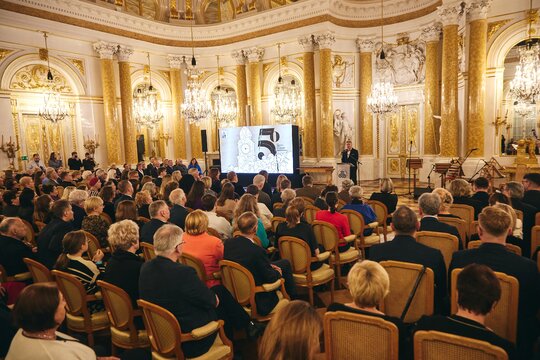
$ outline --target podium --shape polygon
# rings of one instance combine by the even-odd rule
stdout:
[[[414,189],[416,189],[416,182],[417,180],[416,171],[414,170],[421,169],[423,165],[423,159],[419,158],[410,158],[406,160],[406,165],[409,170],[409,193],[411,193],[410,184],[410,173],[412,169],[414,181],[413,184],[413,192],[414,194]]]
[[[342,181],[346,179],[350,179],[351,164],[349,163],[338,163],[336,169],[337,178],[336,185],[339,189],[341,189]]]

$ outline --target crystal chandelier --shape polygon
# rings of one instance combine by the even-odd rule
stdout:
[[[187,86],[185,92],[184,101],[181,105],[181,112],[183,116],[190,124],[194,124],[200,126],[202,121],[206,119],[211,112],[211,107],[209,103],[206,99],[205,93],[201,90],[200,79],[202,72],[195,69],[196,65],[196,60],[194,55],[193,26],[190,27],[191,33],[192,51],[191,68],[187,69]]]
[[[45,120],[53,123],[57,123],[63,120],[68,114],[68,110],[64,102],[62,101],[60,92],[54,90],[54,78],[51,71],[49,57],[48,55],[47,32],[43,32],[45,43],[45,48],[44,55],[40,50],[40,55],[42,58],[46,58],[48,71],[47,72],[47,84],[43,96],[43,102],[39,110],[39,116]]]
[[[531,38],[533,32],[532,28],[532,24],[535,20],[532,10],[532,0],[531,0],[530,4],[528,38],[523,46],[519,47],[519,63],[516,67],[515,75],[514,79],[510,82],[510,92],[516,104],[520,102],[531,104],[535,104],[537,99],[540,94],[540,60],[539,56],[540,52],[540,46],[538,42],[534,42]]]
[[[380,77],[378,81],[373,84],[371,93],[367,99],[367,105],[369,110],[373,113],[379,115],[383,115],[387,113],[394,112],[396,109],[398,104],[393,85],[390,81],[386,81]],[[381,43],[380,60],[385,60],[384,45],[384,41],[383,22],[384,18],[383,9],[383,0],[381,0]]]
[[[229,90],[226,88],[222,88],[220,83],[221,69],[219,65],[219,55],[217,56],[218,74],[218,84],[217,88],[213,91],[211,96],[212,100],[212,115],[215,120],[219,125],[219,127],[229,127],[234,126],[236,120],[237,112],[237,107],[236,102],[233,95],[229,94]]]
[[[301,113],[301,106],[302,96],[300,88],[293,79],[289,82],[284,80],[281,73],[281,60],[280,45],[278,42],[278,59],[279,73],[278,82],[274,89],[274,106],[271,111],[274,116],[275,122],[281,124],[294,124]]]
[[[158,123],[163,120],[164,116],[159,99],[158,91],[153,87],[152,82],[150,64],[150,56],[147,52],[149,79],[149,85],[144,84],[136,90],[133,100],[133,114],[135,121],[139,127],[144,126],[152,129],[157,126]]]

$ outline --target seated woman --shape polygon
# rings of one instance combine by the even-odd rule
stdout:
[[[217,167],[211,167],[209,172],[209,176],[211,180],[211,185],[210,189],[215,192],[215,193],[216,198],[221,193],[222,189],[220,178],[221,173],[219,168]]]
[[[264,225],[260,216],[256,198],[250,194],[243,194],[238,203],[234,212],[234,217],[233,226],[241,215],[246,212],[251,212],[256,215],[258,220],[257,225],[256,236],[260,239],[261,243],[264,248],[268,248],[270,244]]]
[[[35,199],[33,218],[32,224],[35,224],[35,220],[46,224],[50,222],[52,215],[50,212],[50,207],[53,200],[51,196],[47,195],[41,195]]]
[[[149,192],[151,196],[153,201],[158,200],[159,198],[158,188],[157,188],[156,184],[151,181],[152,178],[150,176],[150,181],[145,183],[142,187],[141,190],[142,191],[147,191]]]
[[[210,288],[215,285],[221,284],[219,280],[213,278],[213,273],[220,271],[218,262],[223,259],[223,242],[218,238],[207,233],[209,221],[207,216],[202,210],[196,210],[187,215],[185,223],[185,232],[183,236],[184,245],[183,252],[192,255],[201,260],[204,266],[207,277],[206,285]]]
[[[325,197],[328,192],[338,192],[338,187],[334,185],[327,185],[320,194],[315,200],[314,202],[314,206],[315,206],[322,210],[328,210],[328,205],[325,201]],[[338,203],[339,201],[339,193],[338,195]]]
[[[343,206],[342,210],[352,210],[356,211],[362,215],[364,219],[364,222],[366,225],[376,221],[376,215],[374,211],[370,205],[364,203],[362,199],[363,194],[363,190],[360,186],[356,185],[350,188],[349,192],[351,196],[351,203]],[[367,236],[371,235],[374,229],[364,229],[364,235]]]
[[[234,185],[229,182],[221,185],[221,193],[216,203],[216,213],[220,216],[224,216],[230,223],[233,219],[234,215],[234,210],[236,206],[237,202],[235,199],[234,190]]]
[[[170,193],[176,189],[179,188],[178,182],[174,181],[170,181],[165,187],[164,192],[162,198],[167,204],[170,207],[172,207],[172,204],[170,200]]]
[[[337,311],[342,311],[371,316],[379,317],[395,324],[399,331],[400,345],[399,343],[400,354],[404,348],[407,332],[403,323],[399,318],[388,316],[377,309],[378,305],[382,302],[389,292],[390,280],[386,271],[378,262],[364,260],[355,264],[350,270],[347,279],[349,290],[352,297],[353,301],[345,304],[333,303],[326,310],[330,312]]]
[[[472,264],[465,267],[460,273],[457,278],[458,310],[455,315],[447,316],[440,315],[424,316],[419,320],[414,331],[425,330],[433,330],[471,338],[487,342],[503,349],[508,355],[508,359],[517,359],[514,346],[511,342],[500,337],[485,325],[486,316],[492,311],[499,300],[501,296],[501,289],[499,281],[492,270],[488,266],[477,264]]]
[[[212,195],[216,197],[218,196],[216,192],[215,191],[211,189],[212,185],[212,180],[209,176],[205,176],[201,178],[201,180],[205,185],[205,190],[204,195],[208,194]]]
[[[82,258],[83,254],[88,251],[88,242],[86,237],[82,231],[71,231],[65,235],[62,241],[63,252],[59,257],[54,267],[57,270],[63,271],[76,277],[83,285],[87,294],[95,294],[99,289],[96,281],[101,279],[101,273],[104,269],[102,261],[104,255],[102,251],[98,250],[91,261]],[[88,303],[88,308],[91,313],[102,311],[104,308],[102,301],[93,301]]]
[[[7,355],[7,359],[33,359],[38,360],[61,359],[96,359],[96,355],[93,350],[72,337],[57,331],[58,327],[63,323],[66,313],[66,302],[63,296],[54,283],[36,283],[25,288],[21,293],[14,307],[14,320],[20,328],[14,337]]]
[[[322,221],[330,223],[336,227],[338,234],[339,238],[342,239],[338,246],[339,252],[345,252],[350,248],[350,244],[344,240],[344,237],[351,235],[350,226],[348,220],[346,216],[337,212],[337,208],[338,198],[336,192],[328,192],[325,197],[325,200],[329,207],[329,210],[321,210],[317,211],[316,216],[316,220]]]
[[[313,360],[316,354],[320,353],[320,343],[319,338],[322,331],[322,322],[320,317],[315,310],[306,302],[299,300],[294,300],[282,308],[277,311],[270,321],[261,340],[258,353],[260,360]]]
[[[452,195],[454,199],[454,204],[462,204],[472,206],[474,209],[474,219],[476,220],[483,207],[481,202],[472,198],[473,191],[470,183],[463,179],[454,179],[450,184],[449,190]]]
[[[194,210],[198,209],[202,209],[202,197],[205,193],[205,183],[199,180],[196,180],[193,184],[187,196],[186,206]]]
[[[108,238],[113,250],[112,254],[108,262],[103,275],[103,280],[121,288],[129,295],[134,308],[138,307],[136,302],[139,297],[139,280],[140,270],[145,261],[135,254],[139,248],[139,228],[137,224],[130,220],[123,220],[110,226],[108,233]],[[135,320],[136,328],[143,329],[142,317],[137,317]]]
[[[287,208],[286,215],[286,223],[280,223],[277,228],[276,233],[276,240],[283,236],[290,236],[298,238],[304,241],[309,245],[311,252],[311,256],[314,257],[320,253],[319,247],[313,231],[311,225],[305,222],[301,221],[304,210],[304,199],[298,198],[295,205],[291,205]],[[311,270],[317,270],[322,266],[322,262],[317,261],[311,264]]]
[[[350,203],[351,199],[349,192],[350,188],[354,185],[353,181],[349,179],[344,179],[341,184],[341,190],[338,194],[338,198],[346,203]]]
[[[382,178],[380,184],[380,193],[375,192],[371,194],[370,200],[380,201],[385,205],[387,209],[388,215],[391,215],[395,210],[397,205],[398,199],[397,194],[393,193],[394,187],[392,180],[389,178]],[[390,216],[387,220],[388,226],[391,222]]]
[[[271,199],[273,204],[277,202],[281,202],[281,193],[284,189],[289,188],[290,188],[290,182],[286,176],[282,174],[279,174],[276,180],[276,186],[273,191],[272,194]],[[282,183],[283,179],[289,181],[282,184]]]
[[[296,192],[292,189],[288,188],[289,189],[284,189],[281,193],[281,200],[283,204],[281,208],[276,208],[273,210],[274,216],[279,217],[285,217],[286,210],[290,203],[296,196]]]
[[[108,248],[109,244],[107,240],[107,232],[109,228],[109,223],[99,215],[103,212],[104,206],[103,201],[100,197],[92,196],[85,201],[84,206],[87,216],[83,218],[81,229],[90,233],[96,237],[100,244],[100,248]]]
[[[138,214],[136,205],[134,201],[130,200],[124,200],[119,203],[116,210],[115,214],[116,222],[124,220],[131,220],[135,222],[139,227],[140,230],[144,224],[144,222],[138,220]]]
[[[440,217],[447,217],[461,219],[459,216],[452,214],[449,212],[450,208],[453,203],[453,197],[451,193],[447,190],[443,188],[437,188],[432,191],[433,193],[438,195],[441,200],[441,204],[438,215]]]
[[[104,204],[103,212],[107,214],[111,219],[111,220],[113,224],[115,222],[115,218],[114,199],[116,195],[115,185],[111,185],[109,186],[104,186],[101,190],[99,194],[99,197],[103,200]]]
[[[149,192],[145,190],[143,191],[139,191],[135,196],[135,201],[137,209],[138,216],[144,217],[148,219],[150,219],[149,210],[149,206],[152,202],[153,201],[151,196]]]
[[[196,158],[192,158],[189,164],[187,169],[190,170],[188,169],[194,168],[198,170],[199,175],[202,175],[202,170]]]

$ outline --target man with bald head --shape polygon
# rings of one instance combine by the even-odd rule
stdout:
[[[20,218],[12,217],[6,217],[0,224],[0,262],[4,267],[8,277],[17,274],[29,271],[22,259],[26,257],[34,259],[35,257],[35,250],[22,241],[25,236],[27,231],[26,227]]]

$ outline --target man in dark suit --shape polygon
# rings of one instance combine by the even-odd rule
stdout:
[[[523,202],[533,206],[540,212],[540,173],[527,173],[523,178],[522,183],[524,187],[525,193],[524,192]]]
[[[69,171],[62,171],[59,176],[60,180],[60,181],[59,185],[65,188],[69,186],[75,186],[72,175]]]
[[[0,262],[4,267],[7,276],[12,276],[16,274],[24,273],[28,271],[27,265],[22,261],[25,257],[34,259],[35,255],[32,248],[27,244],[22,241],[25,238],[27,231],[26,227],[20,218],[12,217],[6,217],[0,224]]]
[[[63,251],[62,241],[65,235],[66,234],[74,229],[72,223],[74,216],[71,205],[68,200],[59,200],[54,202],[51,208],[53,219],[41,230],[37,240],[38,255],[39,261],[50,269],[54,266],[58,257]]]
[[[153,245],[154,239],[154,235],[158,229],[167,223],[170,217],[170,211],[168,206],[164,200],[158,200],[151,203],[149,207],[149,212],[151,219],[150,221],[144,224],[140,232],[140,241],[148,243]]]
[[[471,197],[481,203],[482,208],[489,206],[489,198],[490,196],[488,192],[489,188],[489,180],[484,177],[479,177],[474,180],[473,185],[473,189],[474,193]]]
[[[153,180],[153,181],[156,185],[158,189],[161,187],[162,182],[163,178],[167,173],[167,169],[164,167],[159,167],[158,170],[158,177],[154,179]]]
[[[141,161],[137,165],[137,171],[139,180],[140,182],[145,174],[144,169],[145,163]]]
[[[353,148],[351,140],[346,140],[346,148],[342,151],[341,156],[341,163],[350,163],[350,178],[356,185],[357,181],[357,172],[358,166],[359,154],[358,150]]]
[[[272,209],[272,202],[270,196],[265,192],[263,190],[266,180],[264,176],[260,174],[259,174],[254,177],[253,181],[253,185],[255,185],[258,189],[258,202],[265,204],[268,209]]]
[[[298,189],[296,189],[296,195],[298,196],[302,196],[310,198],[314,201],[318,198],[320,194],[320,190],[314,187],[313,184],[313,180],[311,176],[309,175],[304,175],[302,179],[302,183],[303,187]]]
[[[441,199],[437,194],[431,193],[424,193],[419,197],[418,201],[421,219],[419,231],[430,231],[450,234],[456,236],[458,240],[458,245],[461,250],[462,248],[461,237],[456,227],[439,221],[437,217],[441,204]]]
[[[69,196],[69,200],[72,206],[72,210],[74,214],[74,218],[72,223],[74,230],[80,230],[82,227],[82,223],[84,219],[87,215],[84,209],[84,203],[88,197],[88,193],[83,190],[77,189],[71,192]]]
[[[530,257],[531,232],[532,228],[535,224],[536,208],[533,206],[523,202],[524,192],[524,188],[522,184],[518,182],[512,181],[504,185],[503,194],[507,196],[511,199],[511,205],[515,210],[519,210],[523,212],[523,240],[522,255],[526,257]]]
[[[287,260],[281,260],[271,263],[268,258],[265,251],[262,247],[255,244],[252,240],[256,233],[257,227],[257,218],[253,213],[248,212],[241,215],[237,220],[237,226],[242,235],[226,241],[224,247],[224,259],[238,263],[250,271],[253,276],[256,285],[259,286],[265,283],[272,283],[283,277],[285,281],[286,290],[289,295],[294,298],[296,294],[295,284],[292,275],[290,264]],[[265,316],[271,312],[278,302],[278,296],[276,292],[264,292],[255,294],[256,305],[258,313]]]
[[[68,166],[70,170],[79,170],[83,167],[83,163],[82,162],[78,156],[77,152],[72,152],[72,157],[68,159]]]
[[[150,159],[150,163],[147,165],[146,170],[146,175],[148,175],[152,177],[153,178],[157,178],[158,176],[157,169],[159,166],[159,162],[153,157],[151,158]]]
[[[396,235],[393,241],[372,246],[369,253],[369,259],[378,262],[386,260],[390,260],[420,264],[425,266],[433,271],[435,284],[435,302],[436,308],[441,308],[443,300],[446,295],[446,268],[441,251],[416,242],[415,235],[419,225],[415,212],[406,206],[401,206],[393,213],[391,226]]]
[[[505,243],[507,235],[511,230],[512,219],[509,214],[500,209],[492,207],[486,207],[479,216],[478,233],[482,242],[481,246],[477,249],[465,250],[454,253],[449,269],[449,273],[456,268],[462,268],[473,263],[488,265],[493,271],[501,272],[514,277],[519,281],[518,325],[517,346],[521,359],[527,359],[532,353],[532,346],[538,335],[538,321],[536,317],[540,302],[540,277],[535,263],[529,259],[510,252],[506,250]]]
[[[118,191],[121,195],[115,200],[114,205],[115,211],[120,202],[125,200],[129,200],[133,201],[134,200],[132,196],[133,196],[134,190],[132,183],[128,180],[123,180],[118,183]]]
[[[179,182],[179,188],[183,189],[185,194],[189,194],[189,191],[190,193],[192,187],[196,180],[199,180],[199,174],[197,169],[193,168],[191,168],[186,175],[183,175]]]
[[[182,252],[182,246],[184,242],[182,238],[183,232],[177,225],[168,224],[163,226],[156,232],[154,245],[157,258],[147,262],[142,266],[139,281],[139,291],[141,299],[149,301],[163,307],[172,313],[178,320],[183,332],[190,332],[194,329],[205,325],[214,320],[221,319],[225,321],[224,327],[228,338],[234,341],[234,330],[246,329],[248,336],[256,335],[258,329],[241,306],[236,301],[224,286],[216,285],[209,289],[199,278],[193,268],[182,264],[178,262]],[[186,358],[198,357],[208,351],[214,342],[216,333],[199,340],[183,342],[181,346]]]
[[[189,212],[187,208],[185,208],[186,199],[186,195],[182,189],[175,189],[170,193],[169,200],[173,205],[170,211],[170,215],[169,222],[178,226],[184,230],[185,224],[185,220]]]
[[[233,184],[235,189],[235,193],[240,197],[245,193],[245,191],[243,187],[239,182],[237,174],[233,171],[231,171],[227,173],[227,179]]]

